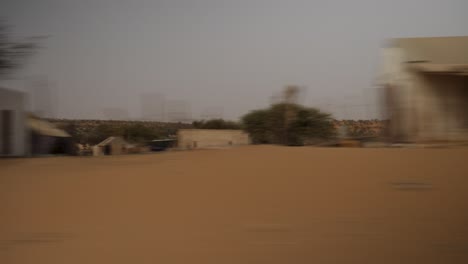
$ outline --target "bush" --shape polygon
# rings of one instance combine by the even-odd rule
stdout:
[[[88,136],[87,141],[91,144],[97,144],[109,137],[112,136],[122,136],[123,134],[123,130],[121,127],[105,124],[100,124],[94,128],[92,132]]]
[[[151,140],[161,138],[162,136],[160,132],[159,134],[156,130],[139,123],[134,124],[118,125],[100,124],[94,128],[87,141],[92,144],[96,144],[104,140],[109,137],[114,136],[118,136],[124,138],[126,141],[134,143],[143,143]]]
[[[192,124],[194,128],[201,129],[241,129],[241,125],[239,123],[232,121],[228,121],[221,119],[210,119],[212,120],[208,120],[194,121]]]
[[[254,144],[265,144],[263,143],[290,145],[303,145],[307,142],[321,140],[325,140],[334,137],[335,132],[332,124],[332,120],[330,115],[322,112],[317,109],[304,107],[298,104],[282,103],[273,105],[269,109],[256,110],[249,113],[242,118],[244,128],[250,135],[251,139]]]
[[[273,142],[273,133],[270,128],[272,125],[270,119],[272,115],[268,110],[255,110],[245,115],[242,119],[244,130],[248,132],[250,136],[251,140],[253,144],[265,144]]]
[[[155,130],[145,126],[142,124],[133,124],[128,126],[123,129],[123,135],[124,139],[130,142],[141,143],[143,143],[151,140],[160,138],[161,136],[162,135]]]

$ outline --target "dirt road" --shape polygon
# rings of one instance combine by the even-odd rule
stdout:
[[[258,146],[249,146],[236,149],[177,152],[143,155],[90,158],[71,157],[0,160],[0,264],[18,263],[50,264],[59,263],[217,263],[430,263],[468,263],[468,149],[359,149]]]

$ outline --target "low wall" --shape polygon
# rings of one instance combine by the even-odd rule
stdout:
[[[250,144],[250,140],[248,134],[241,130],[227,130],[205,129],[182,129],[178,131],[178,148],[183,149],[213,148],[246,145]]]

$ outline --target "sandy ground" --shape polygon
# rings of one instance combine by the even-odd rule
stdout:
[[[71,157],[0,160],[0,263],[32,263],[36,264],[91,263],[298,263],[468,263],[468,149],[359,149],[256,146],[224,150],[210,150],[93,158]]]

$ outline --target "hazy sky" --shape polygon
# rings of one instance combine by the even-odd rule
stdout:
[[[47,76],[58,88],[58,116],[76,118],[102,118],[103,108],[123,108],[134,118],[140,117],[140,94],[161,93],[169,100],[186,100],[190,105],[195,118],[206,109],[223,109],[224,118],[236,118],[252,109],[267,106],[272,94],[288,83],[308,87],[302,102],[311,105],[330,103],[336,116],[360,117],[363,108],[340,108],[345,104],[363,105],[368,98],[360,96],[373,87],[379,64],[379,49],[386,39],[395,37],[468,35],[468,0],[224,0],[42,0],[0,0],[0,17],[12,25],[16,36],[48,35],[41,50],[19,76],[23,78],[34,76]],[[10,86],[23,87],[29,85],[27,81],[16,81]]]

